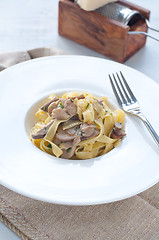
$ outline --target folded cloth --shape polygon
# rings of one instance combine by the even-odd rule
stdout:
[[[13,231],[22,239],[27,240],[109,240],[159,240],[159,183],[144,192],[125,200],[112,203],[93,206],[70,206],[58,205],[34,200],[16,193],[0,185],[0,220]],[[14,64],[34,58],[53,55],[64,54],[63,52],[57,49],[45,48],[41,48],[24,52],[4,53],[0,54],[0,69],[2,70]]]
[[[32,59],[47,56],[63,55],[65,54],[66,56],[66,53],[58,49],[54,48],[35,48],[37,49],[33,49],[26,51],[19,51],[3,53],[0,53],[0,71],[4,70],[6,68],[16,64],[22,62]]]

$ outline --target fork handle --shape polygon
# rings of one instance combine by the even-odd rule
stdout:
[[[140,114],[138,115],[139,117],[143,122],[149,131],[156,142],[159,148],[159,137],[154,129],[150,123],[144,115]]]

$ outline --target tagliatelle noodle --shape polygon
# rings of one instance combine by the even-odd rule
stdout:
[[[49,129],[48,133],[46,135],[43,139],[40,144],[40,148],[44,151],[48,152],[50,150],[48,150],[48,146],[45,145],[46,142],[50,144],[52,146],[49,149],[51,149],[53,154],[57,157],[60,157],[61,156],[63,152],[57,145],[52,142],[53,139],[55,135],[57,130],[60,123],[68,121],[70,119],[65,119],[67,120],[55,120]]]
[[[44,110],[39,109],[36,113],[35,115],[38,120],[44,122],[49,116],[49,114],[48,113],[43,111]]]
[[[96,97],[89,93],[82,92],[67,92],[61,97],[67,99],[72,97],[77,106],[77,114],[80,120],[68,120],[71,118],[64,120],[55,120],[49,129],[45,137],[41,139],[31,139],[35,145],[45,152],[49,153],[59,158],[63,153],[62,149],[60,148],[62,145],[57,146],[53,141],[53,137],[54,138],[60,124],[64,123],[63,130],[67,130],[67,129],[75,127],[83,123],[89,123],[94,124],[94,128],[100,133],[98,135],[88,139],[80,141],[77,146],[75,152],[75,157],[79,159],[88,159],[96,157],[104,154],[108,152],[114,148],[114,147],[119,145],[121,140],[115,139],[110,138],[111,133],[115,123],[120,122],[124,125],[125,118],[125,114],[122,110],[118,109],[114,111],[107,105],[108,101],[107,97],[100,98]],[[36,131],[44,126],[50,122],[51,118],[48,113],[44,112],[43,110],[39,109],[36,114],[38,121],[35,125],[30,134],[37,132]],[[82,99],[73,98],[82,94],[86,97]],[[49,99],[49,100],[55,96],[53,93]],[[102,105],[99,103],[103,99]]]
[[[99,119],[95,120],[95,122],[100,128],[100,134],[96,137],[83,141],[79,143],[79,148],[77,148],[75,152],[77,157],[81,159],[83,159],[84,154],[89,158],[95,157],[97,156],[100,149],[104,147],[103,153],[104,152],[106,152],[113,148],[113,144],[118,140],[116,139],[112,139],[107,136],[104,135],[104,126],[100,117]],[[84,150],[82,151],[79,150],[82,149],[83,146]],[[87,146],[89,143],[89,148],[87,148]],[[98,145],[98,149],[97,147]],[[83,155],[83,151],[84,153]]]

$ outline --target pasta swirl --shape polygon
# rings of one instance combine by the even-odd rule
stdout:
[[[35,115],[37,119],[37,122],[31,131],[30,136],[32,142],[43,151],[57,157],[76,159],[88,159],[103,155],[108,152],[120,143],[121,139],[125,136],[125,132],[123,128],[125,120],[125,114],[122,110],[118,109],[114,111],[108,106],[108,101],[106,97],[100,98],[84,92],[69,92],[60,97],[56,96],[53,94],[48,98],[48,102],[37,111]]]

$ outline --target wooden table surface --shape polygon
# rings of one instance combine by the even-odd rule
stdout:
[[[107,58],[93,51],[75,43],[58,35],[58,0],[0,0],[0,52],[5,52],[19,50],[25,50],[40,47],[54,47],[59,48],[71,54],[93,56],[107,59]],[[124,64],[138,70],[142,72],[151,78],[155,81],[159,83],[159,75],[158,71],[159,65],[159,42],[153,40],[149,38],[145,47]],[[150,19],[151,25],[159,29],[159,0],[133,0],[132,2],[147,8],[151,11],[151,15]],[[8,229],[0,222],[0,240],[18,240],[19,238]],[[151,32],[153,35],[159,38],[159,34]]]

